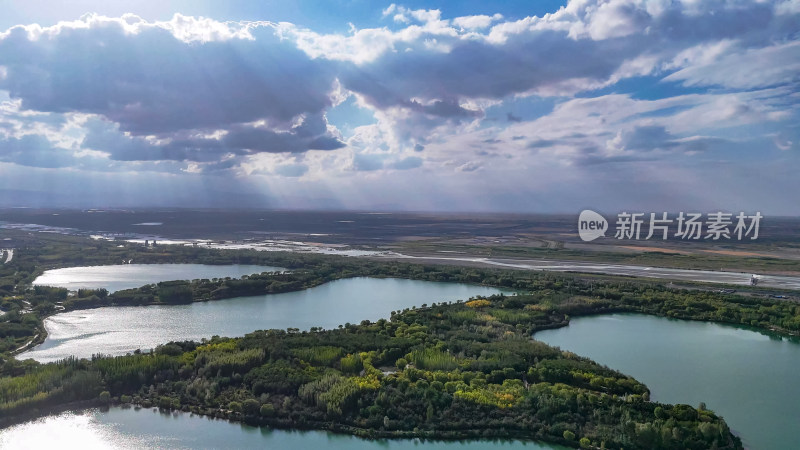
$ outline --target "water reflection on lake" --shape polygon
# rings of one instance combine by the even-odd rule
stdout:
[[[434,302],[453,301],[479,295],[490,295],[501,291],[495,288],[457,283],[446,283],[399,279],[382,279],[362,277],[335,281],[302,291],[193,303],[188,305],[112,307],[73,311],[52,316],[44,320],[49,335],[43,344],[18,356],[19,359],[32,358],[42,362],[50,362],[70,356],[88,357],[97,353],[121,355],[139,348],[148,349],[170,341],[197,340],[215,335],[228,336],[241,336],[254,330],[292,327],[304,330],[317,326],[334,328],[341,324],[388,318],[391,311]]]
[[[215,265],[193,264],[126,264],[120,265],[76,267],[48,270],[34,280],[33,285],[43,285],[66,288],[70,290],[85,288],[93,289],[104,288],[111,292],[138,287],[163,281],[223,278],[227,277],[238,278],[243,276],[265,272],[286,270],[279,267],[255,265]]]
[[[0,431],[0,448],[40,450],[50,448],[78,448],[85,450],[116,448],[121,449],[178,449],[182,448],[201,449],[254,448],[277,449],[373,449],[396,450],[418,449],[431,450],[467,450],[492,449],[523,450],[558,449],[564,448],[531,442],[488,440],[454,441],[423,441],[416,439],[384,440],[371,441],[349,436],[320,431],[291,431],[260,428],[184,413],[167,413],[149,409],[136,410],[115,407],[104,412],[96,409],[80,412],[68,412],[17,425]]]

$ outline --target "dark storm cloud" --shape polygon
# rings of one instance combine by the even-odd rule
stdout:
[[[667,131],[665,127],[661,126],[636,126],[632,130],[620,133],[614,143],[617,146],[625,150],[633,150],[639,152],[648,152],[654,150],[662,150],[703,151],[708,149],[710,145],[725,143],[725,139],[718,138],[700,137],[685,138],[681,139]]]
[[[363,95],[371,105],[380,108],[406,105],[412,97],[453,102],[460,98],[502,98],[508,95],[526,91],[536,87],[578,77],[608,78],[631,51],[626,48],[632,44],[627,42],[609,43],[601,45],[594,41],[578,41],[569,39],[563,31],[543,31],[516,35],[500,46],[484,41],[457,41],[448,53],[432,50],[419,49],[409,52],[387,52],[375,60],[344,71],[340,77],[346,87]]]
[[[320,115],[306,119],[302,124],[287,131],[281,131],[277,132],[264,127],[235,126],[221,140],[221,145],[234,151],[244,150],[255,152],[282,153],[297,153],[309,150],[335,150],[345,145],[335,137],[328,134],[324,119]]]
[[[83,148],[107,152],[111,159],[125,161],[169,160],[180,161],[209,162],[214,161],[225,155],[245,155],[257,153],[300,153],[310,150],[335,150],[345,145],[326,131],[323,118],[313,117],[286,131],[275,131],[267,128],[238,125],[232,126],[225,135],[219,138],[184,136],[161,143],[135,136],[126,136],[120,132],[115,124],[98,120],[90,121],[85,128],[89,131],[81,144]],[[322,126],[307,124],[322,120]]]
[[[286,122],[301,114],[318,114],[330,105],[329,94],[335,75],[330,64],[322,60],[312,60],[289,42],[280,40],[269,27],[252,29],[253,39],[234,38],[207,42],[186,42],[177,38],[171,30],[156,26],[140,26],[134,34],[126,29],[123,21],[97,18],[87,27],[60,26],[35,37],[23,27],[12,28],[0,40],[0,60],[5,68],[5,77],[0,79],[0,89],[7,89],[11,98],[21,99],[23,109],[53,112],[81,112],[101,115],[119,124],[121,130],[137,134],[161,134],[183,129],[207,129],[224,128],[232,124],[266,119],[278,122]]]
[[[674,137],[667,132],[665,127],[661,126],[637,126],[632,131],[623,133],[621,141],[623,148],[628,149],[642,150],[647,151],[657,149],[666,149],[673,148],[679,144],[674,141]]]

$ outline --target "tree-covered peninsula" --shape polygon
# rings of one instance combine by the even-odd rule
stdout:
[[[650,391],[638,381],[569,352],[564,352],[531,339],[531,331],[565,323],[568,314],[590,306],[589,300],[565,298],[551,289],[528,295],[496,296],[453,304],[432,305],[395,313],[390,319],[345,326],[332,330],[262,330],[237,339],[215,338],[202,342],[169,343],[151,353],[87,360],[70,360],[44,365],[7,362],[3,368],[6,376],[0,379],[0,412],[7,421],[83,400],[102,402],[112,401],[179,410],[282,428],[321,428],[369,437],[408,437],[447,438],[488,437],[535,439],[575,446],[617,448],[738,448],[742,446],[721,418],[710,411],[685,405],[667,405],[648,401]]]
[[[257,331],[240,338],[215,337],[201,342],[176,342],[126,356],[71,360],[48,364],[16,360],[6,351],[0,371],[0,426],[62,409],[113,403],[180,410],[274,427],[333,430],[368,437],[404,437],[447,438],[488,437],[534,439],[574,446],[605,448],[740,448],[741,444],[722,419],[703,407],[651,403],[647,387],[624,374],[534,340],[537,330],[568,325],[570,317],[617,312],[634,312],[669,317],[744,325],[789,335],[800,331],[800,309],[796,304],[759,297],[672,288],[651,281],[566,274],[385,262],[329,256],[181,248],[157,250],[73,242],[68,245],[96,245],[92,260],[117,259],[107,254],[131,252],[145,262],[191,261],[258,264],[286,267],[290,272],[261,274],[237,279],[213,279],[162,283],[109,294],[101,290],[68,291],[26,284],[48,258],[51,265],[73,265],[53,256],[53,243],[15,259],[17,284],[6,283],[0,331],[17,327],[27,333],[42,333],[41,319],[60,310],[132,304],[172,304],[304,289],[337,279],[360,276],[475,283],[500,287],[516,293],[449,304],[419,305],[373,323],[345,324],[331,331],[317,328]],[[6,350],[20,342],[6,335]]]

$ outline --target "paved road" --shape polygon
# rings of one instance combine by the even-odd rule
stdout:
[[[544,260],[523,260],[499,258],[427,256],[414,256],[402,255],[402,258],[419,259],[447,262],[466,262],[489,266],[497,266],[517,269],[568,272],[577,272],[655,278],[670,280],[739,285],[749,286],[752,273],[682,269],[678,269],[604,263]],[[800,276],[758,275],[758,286],[782,289],[800,290]]]

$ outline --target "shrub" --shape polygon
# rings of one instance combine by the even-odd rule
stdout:
[[[466,306],[472,308],[479,308],[487,306],[489,306],[491,302],[485,299],[476,299],[478,300],[474,300],[466,302]]]
[[[262,417],[270,417],[274,416],[275,412],[274,406],[270,403],[266,403],[268,404],[261,405],[259,412]]]

